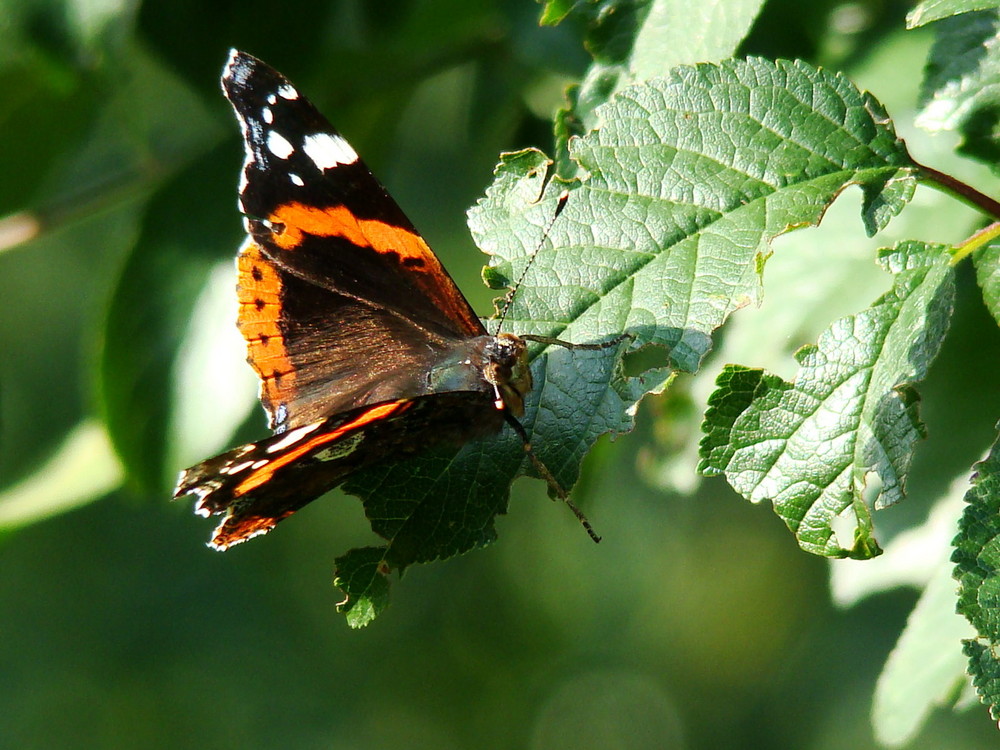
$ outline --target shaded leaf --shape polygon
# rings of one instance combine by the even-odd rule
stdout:
[[[1000,24],[997,10],[985,12],[969,13],[943,21],[935,26],[936,39],[928,60],[921,92],[922,111],[917,119],[917,124],[932,132],[951,130],[960,132],[963,137],[962,151],[993,166],[1000,157],[1000,144],[996,138],[1000,120],[1000,42],[997,37]]]
[[[122,469],[112,449],[106,433],[99,425],[93,422],[84,422],[71,431],[49,459],[34,474],[0,493],[0,532],[42,520],[86,504],[106,495],[119,486],[123,478]]]
[[[934,572],[909,618],[878,679],[872,710],[872,718],[876,736],[882,744],[895,747],[904,745],[914,737],[935,707],[952,705],[961,685],[967,684],[966,661],[960,646],[961,639],[970,635],[971,628],[968,622],[955,611],[956,588],[946,548],[942,547]],[[957,518],[953,505],[949,504],[951,511],[951,529],[957,526]],[[933,557],[934,549],[922,549],[924,558]]]
[[[240,226],[235,216],[230,226],[220,223],[217,218],[231,213],[231,171],[222,159],[206,159],[185,170],[154,196],[140,237],[120,276],[106,318],[100,364],[100,391],[104,416],[113,443],[122,460],[133,488],[158,495],[173,485],[179,466],[173,464],[167,453],[175,407],[167,395],[173,391],[180,332],[184,329],[209,273],[219,255],[238,245]],[[208,168],[217,168],[221,174],[209,173]]]
[[[997,0],[922,0],[907,16],[907,28],[915,28],[934,21],[965,13],[999,7]]]
[[[971,487],[966,495],[966,505],[954,543],[955,549],[952,560],[955,564],[954,575],[960,582],[958,610],[971,623],[978,636],[965,642],[965,653],[969,658],[969,671],[981,700],[989,707],[993,719],[1000,719],[1000,593],[1000,477],[1000,439],[984,460],[976,464]]]
[[[222,451],[236,430],[259,405],[257,400],[258,382],[252,370],[246,363],[246,344],[234,322],[237,304],[233,296],[237,283],[235,264],[228,258],[215,264],[194,303],[184,338],[180,341],[171,380],[174,386],[171,420],[166,455],[167,469],[189,466],[205,457]]]
[[[388,606],[389,586],[387,575],[390,569],[384,559],[385,548],[355,548],[337,559],[334,585],[341,589],[346,595],[345,601],[341,606],[350,627],[359,628],[369,624]]]
[[[991,243],[977,252],[973,257],[978,282],[983,294],[983,301],[993,318],[1000,324],[1000,243]]]

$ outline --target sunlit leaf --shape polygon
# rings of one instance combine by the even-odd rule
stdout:
[[[565,176],[573,174],[574,162],[564,156],[569,135],[581,135],[601,124],[598,108],[627,86],[664,76],[678,65],[721,61],[733,55],[763,5],[763,0],[708,0],[694,4],[686,0],[606,0],[605,2],[580,4],[572,9],[588,27],[587,48],[595,60],[581,82],[571,93],[572,104],[557,117],[559,173]],[[562,7],[560,21],[570,10]]]
[[[917,413],[919,400],[912,384],[923,379],[945,335],[953,306],[954,282],[946,248],[909,241],[882,255],[887,269],[897,272],[894,288],[864,312],[835,321],[814,346],[804,347],[796,356],[801,369],[793,382],[749,368],[730,366],[724,370],[706,416],[701,469],[710,475],[725,474],[732,487],[753,502],[770,501],[806,551],[833,557],[869,557],[879,553],[865,491],[871,471],[882,483],[875,507],[884,507],[902,499],[914,444],[925,432]],[[851,539],[838,538],[834,528],[839,519],[846,521]]]
[[[983,300],[987,308],[996,321],[1000,324],[1000,243],[992,243],[977,252],[974,257],[977,279],[983,294]]]
[[[505,318],[505,329],[583,343],[607,341],[627,330],[634,338],[631,347],[662,346],[672,367],[694,372],[711,346],[711,334],[733,311],[759,297],[759,274],[774,235],[818,221],[828,205],[847,184],[861,184],[866,194],[862,212],[870,231],[884,224],[914,189],[907,155],[877,103],[842,78],[801,64],[753,60],[678,69],[671,78],[626,89],[602,111],[603,128],[573,142],[571,153],[585,178],[567,184],[551,179],[549,159],[534,150],[506,155],[486,196],[470,214],[470,224],[480,246],[492,257],[486,279],[500,289],[524,277]],[[509,483],[525,469],[520,441],[508,430],[496,438],[465,446],[457,455],[443,449],[435,456],[366,472],[348,484],[347,490],[361,495],[374,530],[389,541],[384,558],[392,568],[453,555],[494,539],[493,516],[506,510]],[[534,387],[524,421],[537,455],[564,487],[574,484],[582,458],[601,434],[628,431],[634,405],[643,393],[661,388],[669,373],[663,370],[626,378],[617,359],[625,343],[600,352],[534,347]],[[563,212],[553,221],[562,191],[570,191]]]

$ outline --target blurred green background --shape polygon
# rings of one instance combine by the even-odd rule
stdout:
[[[826,562],[803,554],[773,513],[743,504],[718,480],[683,494],[668,489],[663,458],[678,440],[670,420],[686,411],[683,398],[646,400],[635,435],[597,446],[576,496],[605,540],[595,547],[565,509],[548,501],[539,482],[516,483],[509,515],[498,519],[499,543],[455,560],[412,569],[394,586],[392,607],[371,628],[351,632],[335,609],[332,557],[370,540],[359,503],[338,493],[308,507],[274,534],[221,555],[204,547],[213,524],[168,501],[172,477],[203,448],[176,443],[182,361],[200,330],[189,322],[211,269],[228,268],[242,234],[234,195],[242,152],[237,128],[217,83],[229,47],[237,46],[277,66],[323,109],[393,192],[481,313],[488,313],[490,295],[477,278],[483,261],[465,229],[464,214],[489,183],[498,152],[532,145],[551,151],[551,116],[589,63],[578,27],[538,28],[539,6],[527,0],[276,2],[0,0],[0,245],[0,320],[4,330],[0,390],[0,536],[0,747],[9,748],[796,748],[874,747],[869,712],[876,678],[917,596],[912,590],[892,591],[844,611],[830,604]],[[901,31],[907,3],[787,2],[769,3],[743,50],[772,57],[799,56],[849,71],[899,112],[911,114],[929,37]],[[990,438],[996,345],[981,343],[994,326],[976,303],[966,301],[924,393],[931,440],[920,450],[911,500],[894,523],[923,517],[930,501],[973,462]],[[198,439],[215,447],[264,434],[264,421],[242,388],[227,407],[197,404]],[[981,708],[961,714],[936,712],[913,748],[995,748],[997,732]],[[94,416],[108,420],[133,473],[120,490],[114,465],[91,432],[46,465],[76,426]],[[982,385],[959,393],[950,389],[958,369]],[[96,493],[100,499],[59,515],[58,504]],[[41,230],[26,243],[13,239],[35,221]],[[231,331],[226,305],[209,319]],[[847,9],[862,22],[837,23]]]

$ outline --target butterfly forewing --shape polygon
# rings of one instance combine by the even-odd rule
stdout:
[[[234,52],[222,76],[223,89],[241,123],[246,153],[239,199],[250,240],[240,255],[240,325],[248,344],[249,358],[262,380],[262,399],[276,429],[311,423],[319,416],[385,398],[384,386],[373,396],[374,381],[398,380],[398,392],[418,394],[406,373],[417,372],[458,341],[487,332],[429,247],[347,142],[292,84],[270,67],[245,53]],[[358,370],[358,361],[372,363],[369,373]]]

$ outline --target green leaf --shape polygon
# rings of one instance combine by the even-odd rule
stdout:
[[[563,21],[573,10],[577,0],[547,0],[543,3],[544,7],[540,21],[540,25],[556,25]]]
[[[486,277],[494,287],[505,287],[525,275],[505,318],[504,330],[547,336],[582,344],[606,341],[628,330],[635,338],[634,347],[662,346],[672,368],[694,372],[711,346],[711,334],[733,311],[758,297],[760,270],[774,235],[818,221],[829,203],[850,183],[871,186],[864,204],[868,222],[886,221],[884,194],[912,184],[907,155],[877,103],[840,77],[802,64],[750,60],[680,69],[668,79],[626,89],[602,111],[603,128],[573,142],[571,157],[578,162],[583,179],[567,183],[551,179],[551,161],[534,149],[505,156],[486,196],[470,213],[470,226],[478,243],[491,258]],[[494,540],[493,516],[506,511],[510,481],[526,470],[522,446],[511,430],[498,437],[359,474],[344,489],[362,497],[374,530],[389,542],[383,556],[391,569],[457,554]],[[534,388],[523,420],[537,455],[565,488],[575,483],[582,458],[600,435],[630,430],[634,405],[644,393],[661,388],[670,373],[661,369],[625,378],[619,359],[625,345],[589,352],[532,345]],[[570,191],[563,211],[553,223],[559,195]]]
[[[966,495],[966,505],[954,543],[955,549],[952,560],[955,564],[954,576],[960,581],[958,611],[967,618],[979,636],[965,642],[965,652],[969,659],[969,671],[982,702],[989,706],[992,717],[1000,721],[1000,605],[1000,514],[1000,440],[996,440],[985,460],[976,464],[971,487]]]
[[[965,138],[960,150],[993,166],[1000,158],[1000,145],[997,138],[1000,110],[997,101],[997,92],[1000,87],[1000,42],[997,35],[1000,28],[1000,19],[996,10],[988,12],[970,13],[941,22],[935,29],[936,39],[929,57],[921,93],[922,111],[917,120],[918,125],[932,132],[951,130],[960,132]]]
[[[971,683],[965,676],[965,662],[959,642],[970,634],[971,627],[966,620],[955,612],[956,589],[949,560],[968,485],[967,472],[963,472],[935,503],[924,523],[899,532],[886,546],[884,554],[861,565],[851,560],[830,560],[831,588],[835,604],[850,607],[865,597],[906,586],[918,588],[922,593],[882,671],[877,684],[872,711],[873,726],[880,741],[889,746],[903,746],[917,733],[935,707],[953,705],[965,700],[964,692],[973,690]]]
[[[1000,243],[991,243],[977,252],[973,257],[978,282],[983,294],[983,300],[987,308],[996,321],[1000,324]]]
[[[171,380],[174,390],[166,456],[167,470],[171,472],[178,467],[185,467],[224,450],[236,430],[259,405],[257,398],[258,380],[246,362],[246,345],[232,319],[234,290],[237,284],[236,268],[231,259],[227,257],[213,267],[194,303],[185,335],[179,344]]]
[[[222,159],[207,159],[180,173],[154,196],[137,244],[121,273],[105,319],[99,383],[103,412],[112,442],[123,463],[132,488],[159,495],[173,485],[179,467],[168,453],[172,428],[177,427],[170,395],[174,388],[175,367],[178,363],[179,331],[183,331],[219,253],[238,244],[240,224],[236,219],[228,226],[217,219],[230,213],[231,166]],[[181,217],[185,232],[176,231]],[[209,173],[206,168],[218,169],[218,173]]]
[[[696,3],[685,0],[616,0],[609,2],[589,3],[577,7],[576,12],[588,26],[586,45],[595,60],[579,86],[570,93],[571,103],[557,118],[557,158],[562,176],[571,176],[572,163],[565,159],[565,150],[569,135],[581,135],[601,124],[597,110],[615,94],[628,86],[666,75],[678,65],[721,61],[732,56],[752,25],[763,4],[763,0],[706,0]]]
[[[1000,720],[1000,653],[995,644],[988,643],[981,639],[977,640],[963,640],[963,652],[969,661],[968,671],[973,676],[973,683],[980,700],[990,708],[990,715],[995,720]]]
[[[959,688],[967,679],[965,675],[966,660],[959,644],[962,638],[970,635],[970,624],[955,612],[955,582],[951,575],[952,567],[945,558],[941,563],[918,601],[877,682],[872,714],[876,737],[883,744],[895,747],[904,745],[912,739],[935,707],[953,704]]]
[[[145,252],[134,252],[125,267],[107,313],[100,364],[100,392],[104,418],[113,444],[126,470],[130,486],[135,490],[152,494],[162,494],[172,483],[177,467],[168,464],[166,455],[167,441],[172,414],[172,403],[163,395],[170,392],[177,345],[175,336],[191,313],[191,300],[197,296],[208,269],[205,264],[195,262],[186,243],[180,238],[169,240],[158,230],[142,235],[139,246]]]
[[[492,542],[496,537],[494,516],[506,513],[511,481],[526,471],[523,444],[509,428],[496,437],[467,444],[457,452],[443,447],[391,466],[380,466],[357,474],[344,485],[345,491],[361,497],[373,530],[389,542],[377,552],[380,565],[352,565],[349,576],[338,564],[338,579],[351,582],[344,608],[354,612],[353,590],[363,591],[362,612],[357,624],[367,624],[383,607],[368,603],[370,590],[380,593],[388,587],[388,572],[416,563],[451,557]],[[536,359],[532,368],[535,385],[522,423],[533,438],[534,453],[564,487],[571,487],[579,473],[579,463],[600,434],[623,431],[631,426],[631,417],[624,412],[643,395],[638,381],[623,381],[615,351],[560,350]],[[377,553],[370,547],[364,559],[371,562]]]
[[[719,62],[734,55],[738,47],[750,30],[763,5],[763,0],[659,0],[652,4],[642,26],[638,29],[627,65],[627,79],[622,83],[629,85],[667,74],[677,65],[707,62]]]
[[[0,531],[5,531],[42,520],[84,505],[111,492],[121,484],[123,473],[105,432],[97,423],[89,421],[81,424],[71,431],[49,459],[34,474],[0,493]]]
[[[931,22],[959,14],[999,7],[997,0],[923,0],[906,16],[907,28],[912,29]]]
[[[872,533],[871,513],[864,498],[868,472],[875,472],[882,483],[876,509],[902,500],[914,443],[923,433],[912,383],[923,378],[945,335],[953,304],[954,282],[946,247],[906,241],[881,256],[885,266],[896,275],[893,289],[866,311],[835,321],[814,346],[805,347],[795,356],[801,368],[792,384],[758,370],[734,366],[725,368],[705,418],[701,470],[708,475],[725,474],[732,487],[754,503],[769,500],[806,551],[833,557],[870,557],[880,552]],[[838,540],[833,527],[845,513],[853,529],[853,543],[848,545]]]
[[[387,575],[389,570],[384,557],[385,548],[369,548],[352,549],[336,560],[336,572],[333,584],[345,592],[346,598],[339,606],[340,611],[345,613],[349,626],[353,628],[360,628],[369,624],[388,606],[389,586]]]
[[[866,598],[903,587],[925,590],[944,562],[950,558],[960,515],[964,506],[964,496],[968,486],[967,469],[951,483],[946,493],[937,499],[924,523],[901,530],[885,546],[885,553],[860,565],[851,560],[833,559],[829,563],[832,600],[840,607],[852,606]]]

